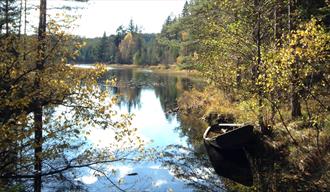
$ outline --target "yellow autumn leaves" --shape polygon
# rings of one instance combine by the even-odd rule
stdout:
[[[327,62],[329,61],[330,39],[330,34],[325,31],[318,23],[317,19],[312,19],[311,21],[303,25],[302,24],[298,30],[292,32],[282,39],[283,44],[279,47],[275,47],[270,51],[264,55],[264,61],[266,73],[265,77],[259,79],[259,83],[263,85],[265,92],[272,92],[275,87],[283,90],[281,91],[288,91],[290,85],[293,79],[294,78],[298,81],[300,86],[304,86],[304,82],[308,77],[325,71],[329,71],[329,66]],[[292,76],[292,70],[297,70],[298,77]],[[292,68],[294,64],[296,67]]]

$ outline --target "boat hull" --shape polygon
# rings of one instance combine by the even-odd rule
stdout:
[[[220,134],[216,137],[210,138],[207,136],[214,131],[216,131],[220,129],[224,129],[230,127],[231,124],[220,124],[208,128],[205,133],[204,137],[204,141],[223,149],[238,149],[243,147],[252,140],[254,136],[253,131],[253,126],[251,125],[246,125],[242,126],[238,125],[234,128],[226,133]]]
[[[216,173],[221,176],[225,177],[243,185],[248,186],[253,186],[253,175],[251,169],[250,164],[243,149],[220,149],[214,146],[207,142],[204,142],[205,146],[211,163]]]
[[[253,176],[250,163],[245,152],[244,147],[254,138],[253,129],[253,125],[226,124],[219,124],[208,128],[205,132],[203,136],[204,140],[204,144],[209,157],[209,159],[217,174],[232,180],[246,186],[253,186]]]

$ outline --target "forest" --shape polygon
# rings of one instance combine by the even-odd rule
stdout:
[[[212,114],[216,114],[216,121],[229,119],[234,123],[252,123],[259,140],[256,152],[249,156],[251,164],[255,165],[255,186],[245,187],[224,179],[225,191],[330,191],[330,173],[330,64],[330,1],[326,0],[193,0],[187,1],[179,15],[166,17],[159,33],[144,33],[134,20],[117,28],[116,34],[99,33],[104,36],[95,38],[84,38],[67,32],[73,24],[73,18],[64,15],[48,16],[47,0],[38,1],[38,24],[30,34],[26,17],[32,8],[28,6],[28,0],[1,0],[0,8],[0,135],[0,191],[42,191],[47,187],[54,191],[79,190],[84,191],[83,183],[77,180],[79,174],[75,170],[86,168],[93,171],[95,176],[106,178],[113,190],[124,191],[120,186],[121,180],[114,182],[105,170],[105,166],[119,162],[136,163],[161,154],[147,147],[137,128],[131,127],[134,114],[118,114],[115,107],[119,100],[106,88],[119,86],[115,79],[104,79],[110,64],[131,64],[143,67],[163,65],[167,68],[172,65],[181,70],[195,70],[207,85],[200,89],[192,89],[180,95],[173,91],[178,98],[161,98],[164,106],[169,99],[177,101],[177,118],[195,120],[205,119]],[[89,144],[87,138],[95,127],[110,130],[111,143],[103,149]],[[192,127],[182,123],[183,135],[187,136],[196,149],[201,150],[203,141],[200,134],[205,130],[197,125]],[[190,175],[171,161],[176,177],[188,180]],[[218,189],[204,185],[196,187],[196,191],[213,191]],[[77,67],[73,64],[97,64],[89,70]],[[156,93],[165,92],[170,95],[172,90],[159,89]],[[178,90],[183,86],[178,80],[175,85]],[[55,188],[54,183],[60,183],[61,188]],[[89,0],[79,0],[83,3]]]
[[[81,63],[92,63],[99,62],[109,64],[122,64],[151,65],[161,64],[167,66],[167,65],[176,64],[183,69],[192,69],[190,58],[187,57],[188,51],[184,42],[187,41],[188,35],[185,31],[181,20],[188,15],[188,2],[186,2],[183,9],[182,13],[176,17],[168,16],[164,22],[163,26],[159,34],[147,34],[143,33],[139,26],[135,24],[132,18],[127,26],[120,25],[116,30],[116,34],[107,36],[105,32],[101,38],[79,39],[87,44],[81,49],[79,55],[75,61]],[[190,50],[189,54],[193,54],[192,50]]]
[[[75,61],[79,63],[84,63],[88,64],[97,62],[109,64],[121,64],[150,65],[155,65],[159,64],[168,65],[176,63],[176,59],[179,55],[179,48],[175,47],[171,47],[161,41],[162,40],[159,34],[146,34],[141,31],[137,25],[135,25],[132,19],[127,27],[120,26],[116,29],[117,33],[118,34],[107,36],[105,32],[101,38],[79,39],[87,44],[85,47],[81,49],[79,55]],[[165,27],[170,24],[171,20],[169,16],[164,26]]]

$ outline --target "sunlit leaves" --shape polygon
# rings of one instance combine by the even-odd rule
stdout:
[[[328,80],[327,75],[323,76],[322,73],[329,71],[328,61],[329,63],[329,53],[330,35],[318,24],[316,19],[313,19],[304,25],[301,25],[299,29],[293,32],[284,38],[283,42],[286,42],[279,49],[275,48],[265,55],[266,71],[266,77],[262,77],[260,81],[266,92],[273,92],[274,90],[288,92],[290,88],[292,80],[295,79],[298,81],[298,87],[290,91],[293,91],[304,90],[312,93],[314,88],[318,90],[318,88],[307,81],[315,81],[311,78],[321,75],[321,81],[318,85],[325,88],[324,86]],[[292,76],[292,70],[297,70],[298,77]]]
[[[133,52],[135,48],[136,44],[136,40],[131,32],[128,32],[124,38],[121,42],[119,46],[119,51],[120,49],[121,56],[124,61],[128,63],[131,63],[130,59],[132,58]]]
[[[45,175],[55,170],[60,170],[66,168],[70,169],[75,167],[86,166],[90,164],[107,163],[124,160],[138,151],[143,152],[144,142],[138,134],[137,129],[131,126],[132,116],[119,114],[112,108],[117,101],[116,95],[110,95],[109,88],[115,84],[114,80],[108,80],[104,82],[100,82],[101,77],[107,70],[106,66],[98,64],[89,69],[83,69],[67,63],[67,59],[77,57],[77,50],[83,45],[76,42],[74,37],[65,33],[63,24],[70,25],[70,18],[65,18],[61,24],[49,19],[45,41],[39,43],[35,36],[25,36],[26,45],[16,37],[1,38],[0,70],[1,88],[0,94],[1,98],[0,103],[0,132],[3,136],[0,140],[0,153],[14,153],[19,154],[17,162],[10,158],[1,159],[2,165],[8,164],[16,175],[30,175],[33,164],[33,157],[30,153],[35,149],[33,118],[32,112],[35,99],[39,100],[44,107],[43,116],[43,152],[39,154],[43,157]],[[35,64],[38,60],[37,48],[42,43],[46,46],[45,52],[46,62],[44,68],[37,72]],[[107,134],[109,142],[98,142],[94,140],[96,132]],[[34,83],[37,75],[40,80],[40,88],[36,90]],[[0,175],[6,173],[7,169],[0,169]],[[16,51],[21,54],[16,55]]]

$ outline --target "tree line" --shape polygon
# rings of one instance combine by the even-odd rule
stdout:
[[[130,21],[127,27],[123,26],[119,26],[116,31],[116,34],[107,36],[105,32],[101,38],[81,38],[86,44],[80,51],[79,55],[74,62],[83,63],[94,63],[98,62],[110,64],[126,64],[149,65],[163,64],[165,65],[176,64],[183,68],[189,67],[191,62],[189,57],[187,57],[188,52],[187,48],[181,46],[180,44],[188,39],[188,34],[183,32],[183,26],[181,26],[180,17],[186,16],[187,14],[188,3],[186,2],[185,7],[182,14],[176,17],[167,16],[160,33],[156,34],[150,34],[142,33],[138,26],[134,24],[133,20]]]
[[[175,62],[176,52],[172,50],[167,50],[167,48],[158,42],[156,34],[146,34],[141,31],[138,26],[134,24],[132,19],[127,27],[121,26],[118,27],[115,35],[107,36],[105,32],[101,38],[83,38],[80,40],[86,42],[86,45],[80,51],[80,55],[76,58],[76,62],[81,63],[96,63],[98,62],[110,64],[133,64],[142,65],[169,64],[174,64]]]
[[[145,34],[131,19],[127,27],[122,25],[117,28],[116,34],[107,36],[105,32],[101,38],[81,38],[80,40],[86,43],[84,47],[80,50],[79,55],[73,62],[84,63],[96,63],[98,62],[110,64],[126,64],[149,65],[155,65],[159,64],[168,65],[174,64],[183,69],[193,69],[192,63],[192,58],[193,48],[189,48],[193,42],[190,35],[186,31],[187,26],[182,23],[190,13],[188,9],[189,3],[186,2],[181,14],[174,17],[168,16],[163,25],[160,33],[156,34]]]

